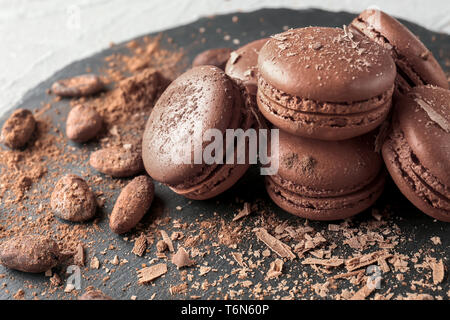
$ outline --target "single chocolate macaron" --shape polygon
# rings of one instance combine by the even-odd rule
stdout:
[[[249,166],[248,161],[240,164],[235,161],[228,164],[225,158],[228,150],[234,145],[234,139],[227,144],[225,133],[227,129],[240,129],[247,130],[256,124],[252,110],[256,108],[245,88],[230,78],[219,68],[212,66],[200,66],[192,69],[183,74],[171,83],[158,100],[148,120],[143,138],[142,152],[145,169],[152,178],[169,186],[173,191],[188,198],[201,200],[211,198],[221,193],[229,188],[245,173]],[[216,137],[223,140],[223,146],[214,152],[206,149]],[[204,154],[214,154],[217,159],[205,161]],[[211,134],[219,134],[210,140],[204,138]],[[238,154],[234,146],[234,155]]]
[[[262,47],[267,41],[269,39],[262,39],[251,42],[235,51],[231,52],[230,57],[226,65],[225,69],[225,73],[231,77],[242,81],[252,95],[256,95],[257,89],[257,65],[259,52]]]
[[[292,135],[280,130],[279,135],[279,150],[273,154],[279,161],[279,169],[276,175],[266,176],[266,188],[270,197],[281,208],[295,215],[312,220],[335,220],[347,218],[363,211],[373,204],[381,194],[384,186],[385,175],[380,154],[374,151],[375,132],[354,138],[340,141],[328,141],[311,139]]]
[[[383,158],[392,178],[404,195],[419,209],[432,217],[445,222],[450,222],[450,91],[439,87],[431,86],[417,86],[409,91],[409,93],[401,97],[397,103],[393,119],[392,132],[383,145],[382,150]]]
[[[233,50],[229,48],[216,48],[214,49],[210,49],[202,52],[197,55],[194,59],[192,65],[194,67],[204,65],[212,65],[224,70],[227,61],[230,57],[230,54]]]
[[[400,22],[382,11],[373,9],[367,9],[351,22],[349,28],[354,31],[365,35],[372,40],[390,50],[397,66],[398,75],[396,80],[397,84],[396,88],[401,94],[407,92],[411,87],[429,84],[438,86],[448,89],[448,83],[444,72],[432,54],[418,38]]]
[[[347,29],[316,27],[289,30],[273,36],[260,50],[258,61],[258,84],[257,103],[263,115],[276,126],[295,135],[324,140],[339,140],[348,139],[371,131],[384,121],[390,110],[396,72],[394,61],[387,50],[363,36],[352,33]]]

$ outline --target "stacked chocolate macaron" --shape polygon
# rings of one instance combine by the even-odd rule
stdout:
[[[375,129],[385,120],[391,108],[396,74],[395,64],[389,52],[381,46],[360,35],[353,33],[347,29],[315,27],[290,30],[273,36],[260,51],[258,62],[259,72],[257,102],[261,112],[279,131],[279,151],[271,150],[279,160],[279,170],[277,174],[266,177],[266,187],[270,197],[283,209],[295,215],[315,220],[333,220],[345,218],[361,212],[374,203],[383,190],[385,176],[380,155],[375,152],[374,143],[376,135]]]
[[[257,103],[262,114],[280,131],[279,150],[272,151],[280,161],[278,174],[266,177],[266,188],[269,195],[278,206],[295,215],[316,220],[330,220],[346,218],[362,211],[374,203],[383,190],[385,171],[382,158],[376,150],[383,146],[383,158],[394,180],[408,199],[424,212],[440,220],[450,221],[450,201],[448,176],[450,160],[450,140],[448,134],[449,119],[448,90],[435,87],[420,87],[424,84],[432,84],[447,88],[447,80],[437,61],[421,42],[397,20],[380,11],[366,10],[344,29],[313,27],[290,30],[273,36],[260,51],[258,62],[259,76],[258,80]],[[390,112],[395,91],[396,122],[389,128]],[[432,139],[440,141],[443,150],[434,154]],[[417,94],[428,98],[427,103],[417,103]],[[392,131],[383,145],[385,132]],[[390,130],[380,130],[381,123]]]
[[[199,55],[194,61],[194,67],[174,81],[161,96],[148,122],[143,141],[143,158],[146,170],[155,179],[167,185],[175,192],[191,199],[209,199],[229,189],[248,169],[249,163],[232,164],[225,161],[218,163],[182,163],[176,161],[181,153],[195,158],[191,140],[181,139],[200,137],[211,129],[217,129],[223,135],[227,129],[267,128],[261,114],[270,124],[271,130],[278,130],[278,145],[271,144],[271,160],[277,162],[278,172],[265,177],[265,185],[270,198],[284,210],[298,216],[314,220],[330,220],[343,219],[359,213],[372,206],[383,191],[385,180],[388,172],[405,196],[422,211],[439,220],[450,221],[450,136],[450,95],[445,74],[429,50],[408,29],[395,19],[380,11],[366,10],[344,28],[312,27],[288,30],[264,39],[253,41],[234,51],[227,49],[210,50]],[[205,151],[204,141],[200,140],[200,153]],[[231,146],[223,145],[224,153]],[[243,145],[248,153],[249,144]],[[226,54],[230,58],[224,63]],[[435,151],[437,142],[440,149]]]

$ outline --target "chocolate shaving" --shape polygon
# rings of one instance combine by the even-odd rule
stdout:
[[[97,257],[94,256],[91,260],[90,264],[90,268],[93,269],[99,269],[100,265],[100,263]]]
[[[243,209],[241,209],[238,213],[232,220],[232,221],[236,221],[251,214],[254,211],[252,211],[250,203],[246,202],[245,201]]]
[[[365,285],[353,295],[350,299],[351,300],[363,300],[366,298],[375,290],[375,286],[367,287],[369,286]]]
[[[350,278],[354,276],[359,276],[360,274],[364,274],[364,270],[356,270],[358,271],[354,271],[345,273],[338,274],[331,277],[331,279],[335,279]]]
[[[270,263],[270,265],[269,269],[267,273],[267,278],[269,279],[278,277],[282,274],[282,270],[284,262],[281,259],[277,258],[276,260]]]
[[[167,265],[163,263],[155,265],[148,267],[146,267],[137,271],[138,273],[138,284],[144,284],[148,283],[161,276],[167,273]]]
[[[444,279],[444,277],[445,273],[443,260],[442,259],[437,262],[431,262],[430,265],[431,268],[433,273],[433,282],[435,285],[441,283]]]
[[[195,261],[191,260],[189,256],[189,254],[183,247],[179,247],[178,251],[177,252],[172,258],[172,263],[176,265],[178,269],[195,264]]]
[[[255,231],[256,236],[259,240],[263,242],[273,251],[283,258],[289,258],[290,260],[295,259],[296,256],[294,255],[290,249],[290,247],[281,241],[269,234],[267,230],[263,228],[260,228]]]
[[[430,119],[441,127],[446,133],[450,133],[450,123],[442,116],[434,110],[433,109],[427,102],[422,99],[418,97],[417,96],[414,100],[427,114]]]
[[[74,255],[74,263],[79,266],[82,267],[86,266],[85,265],[85,254],[83,246],[80,244],[77,245],[76,251]]]
[[[133,249],[132,248],[132,253],[133,253],[138,256],[143,256],[144,253],[147,247],[147,240],[145,235],[143,234],[141,234],[135,241]]]
[[[242,253],[232,252],[231,254],[235,261],[242,267],[246,267],[246,265],[244,261],[243,262],[243,257]]]
[[[229,61],[231,64],[235,64],[240,57],[240,56],[236,51],[232,51],[234,52],[231,52],[230,56]]]
[[[390,270],[389,266],[386,261],[385,259],[381,258],[377,260],[378,264],[383,272],[384,273],[390,272]]]
[[[166,243],[168,247],[170,252],[174,252],[174,248],[172,240],[171,240],[166,231],[162,230],[160,230],[160,232],[164,242]]]
[[[188,284],[186,283],[182,283],[180,284],[175,286],[171,286],[169,289],[170,294],[173,295],[179,294],[183,294],[187,293],[188,288]]]
[[[334,257],[329,259],[308,258],[302,261],[302,264],[321,265],[329,267],[337,267],[343,264],[344,262],[344,260],[339,258]]]
[[[392,256],[391,254],[383,250],[373,252],[362,256],[353,258],[346,261],[346,267],[348,271],[352,271],[372,264],[376,262],[380,259],[386,259]]]

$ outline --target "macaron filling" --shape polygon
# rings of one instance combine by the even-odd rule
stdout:
[[[450,216],[450,200],[447,195],[450,195],[450,190],[442,183],[426,168],[422,165],[408,144],[403,134],[399,129],[395,128],[383,147],[387,149],[383,152],[388,152],[392,157],[388,160],[393,162],[393,164],[401,173],[401,177],[411,190],[415,194],[428,205],[436,209],[444,211],[446,215]]]
[[[271,198],[282,207],[288,208],[290,213],[318,220],[334,220],[348,217],[362,211],[375,202],[382,192],[384,186],[385,174],[383,170],[376,177],[368,183],[355,190],[336,192],[334,196],[326,196],[320,193],[316,196],[312,196],[315,190],[310,190],[304,186],[296,186],[290,182],[284,186],[277,183],[277,177],[266,176],[266,187]],[[292,192],[293,187],[298,190],[303,189],[307,189],[306,193],[300,193]]]
[[[382,94],[365,101],[343,104],[344,103],[319,102],[283,93],[272,86],[260,78],[259,82],[260,88],[257,95],[258,104],[262,113],[270,119],[276,118],[280,121],[291,121],[302,127],[326,128],[326,127],[347,129],[371,126],[375,127],[384,120],[389,112],[391,105],[391,98],[394,87]]]

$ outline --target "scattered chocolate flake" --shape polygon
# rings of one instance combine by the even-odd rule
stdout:
[[[370,286],[364,285],[361,289],[356,292],[350,299],[351,300],[363,300],[367,298],[375,289],[375,286]]]
[[[163,240],[159,240],[156,245],[157,253],[162,253],[168,249],[167,243]]]
[[[171,295],[182,294],[186,294],[188,289],[188,284],[186,283],[182,283],[180,284],[175,286],[171,286],[169,289],[169,291]]]
[[[251,204],[247,202],[245,202],[243,208],[238,213],[232,220],[232,221],[236,221],[251,214],[253,212],[251,206]]]
[[[81,267],[85,266],[85,253],[84,248],[82,244],[79,244],[74,255],[74,263],[79,266]]]
[[[182,268],[183,267],[191,266],[196,263],[194,262],[196,261],[191,260],[189,256],[189,254],[183,247],[179,247],[177,253],[173,255],[172,259],[172,263],[176,265],[178,269]]]
[[[441,245],[442,243],[440,237],[434,236],[436,237],[431,237],[430,239],[433,243],[435,245]]]
[[[90,263],[90,268],[93,269],[99,269],[100,265],[100,263],[97,257],[94,256],[91,260]]]
[[[441,127],[446,133],[450,133],[450,124],[445,117],[442,116],[434,110],[433,109],[426,101],[421,98],[417,96],[414,100],[415,100],[418,105],[426,112],[430,119]]]
[[[164,242],[167,244],[167,248],[168,247],[170,252],[174,252],[174,248],[173,243],[171,239],[168,235],[166,231],[162,230],[160,230],[160,232]]]
[[[284,264],[283,260],[282,260],[278,258],[277,259],[271,262],[270,265],[269,269],[266,275],[268,279],[275,278],[279,277],[282,273],[283,264]]]
[[[205,266],[200,266],[199,271],[199,276],[201,276],[205,275],[211,271],[212,269],[211,267]]]
[[[441,258],[438,262],[434,261],[431,262],[430,265],[431,268],[433,273],[433,283],[436,285],[442,282],[444,279],[445,272],[443,260]]]
[[[329,259],[327,259],[307,258],[302,261],[302,264],[322,265],[324,266],[331,267],[337,267],[343,264],[344,263],[344,259],[336,258],[337,257],[333,257]]]
[[[146,267],[137,271],[138,273],[138,284],[146,284],[163,275],[168,272],[167,271],[167,265],[163,263],[162,263],[147,267]]]
[[[50,281],[51,285],[55,287],[59,287],[62,283],[62,281],[58,274],[56,272],[50,279]]]
[[[263,228],[255,229],[255,233],[258,239],[263,242],[273,251],[283,258],[288,258],[291,260],[295,259],[296,256],[293,254],[289,246],[269,234],[267,230]]]
[[[147,239],[145,235],[143,234],[142,234],[137,238],[136,238],[132,252],[133,253],[138,256],[143,256],[147,247]]]
[[[235,261],[242,267],[246,267],[246,265],[244,261],[243,260],[243,255],[242,253],[232,252],[231,254]]]
[[[345,263],[348,271],[352,271],[372,264],[376,262],[380,259],[386,259],[392,256],[390,253],[384,250],[379,250],[381,251],[372,252],[365,255],[359,257],[355,257],[346,261]]]
[[[240,57],[240,56],[236,51],[232,51],[234,52],[231,52],[230,56],[229,61],[231,64],[235,64],[238,60]]]

